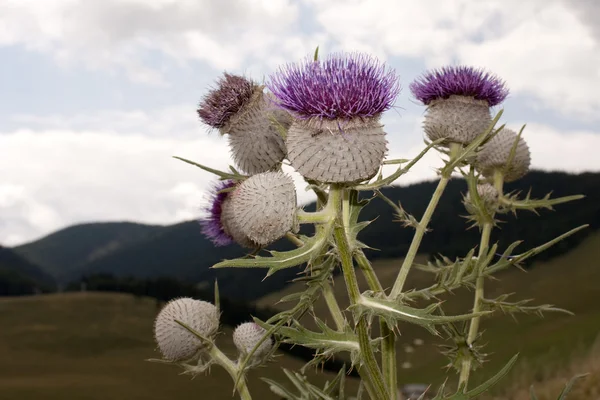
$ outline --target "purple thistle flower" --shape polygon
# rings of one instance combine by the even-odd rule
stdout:
[[[233,239],[225,231],[221,222],[222,208],[223,203],[228,196],[228,192],[221,192],[224,190],[235,186],[236,182],[231,180],[217,182],[212,189],[212,193],[209,205],[205,210],[209,213],[208,217],[200,221],[202,228],[202,233],[212,241],[217,246],[224,246],[232,243]]]
[[[415,97],[424,104],[427,105],[434,100],[439,99],[447,99],[452,95],[471,96],[478,100],[485,100],[490,107],[499,104],[505,100],[510,91],[505,87],[505,82],[496,76],[484,70],[466,66],[448,66],[428,71],[414,81],[410,85],[410,90]]]
[[[232,74],[224,73],[217,83],[217,87],[204,96],[197,111],[203,122],[214,128],[221,128],[225,126],[232,116],[236,114],[251,98],[258,86],[250,80],[244,77]]]
[[[346,54],[332,54],[324,61],[309,59],[299,63],[288,64],[270,76],[267,86],[276,97],[276,104],[290,112],[300,119],[318,118],[323,119],[351,119],[357,117],[373,117],[389,109],[400,91],[399,79],[393,69],[388,69],[376,59],[368,55],[360,53],[348,53]]]

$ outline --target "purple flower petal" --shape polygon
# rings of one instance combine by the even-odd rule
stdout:
[[[203,122],[214,128],[220,128],[226,125],[230,118],[238,112],[252,97],[253,93],[260,87],[246,77],[225,73],[217,83],[217,87],[210,91],[202,100],[197,111]]]
[[[267,86],[275,96],[277,105],[287,110],[300,119],[318,118],[323,119],[351,119],[357,117],[373,117],[391,108],[396,97],[400,91],[398,78],[394,71],[386,68],[384,64],[366,54],[355,53],[331,54],[325,61],[309,59],[299,63],[285,65],[270,77]]]
[[[212,189],[211,200],[206,210],[209,213],[208,217],[200,221],[202,228],[202,233],[206,236],[217,246],[224,246],[232,243],[233,239],[225,232],[221,222],[222,206],[223,202],[228,197],[228,192],[220,192],[223,190],[235,186],[235,181],[231,180],[218,182]]]
[[[410,89],[413,95],[425,105],[436,99],[444,99],[448,98],[452,95],[457,95],[473,97],[478,100],[487,100],[489,107],[502,103],[510,92],[504,82],[496,76],[484,70],[466,66],[447,66],[441,68],[428,71],[414,81],[410,85]]]

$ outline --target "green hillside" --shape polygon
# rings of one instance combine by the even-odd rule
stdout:
[[[153,320],[157,312],[156,302],[149,299],[117,294],[82,293],[63,295],[49,295],[0,299],[0,360],[0,398],[7,400],[39,399],[48,400],[139,400],[196,399],[227,400],[233,399],[231,378],[221,369],[213,366],[210,376],[199,376],[192,381],[189,376],[178,375],[182,371],[176,367],[146,362],[145,359],[158,357],[152,337]],[[303,363],[287,356],[280,356],[277,363],[255,370],[250,380],[250,387],[255,399],[273,400],[278,399],[258,377],[266,376],[280,380],[285,377],[279,368],[299,369]],[[231,338],[231,330],[226,328],[216,342],[224,352],[233,357],[236,353]],[[332,374],[320,374],[314,379],[323,383]],[[350,378],[350,388],[356,390],[357,383]]]
[[[42,268],[49,274],[62,281],[76,273],[87,263],[103,257],[119,249],[149,237],[160,231],[164,227],[125,222],[109,222],[105,223],[92,223],[76,225],[60,230],[35,241],[13,248],[16,252]]]

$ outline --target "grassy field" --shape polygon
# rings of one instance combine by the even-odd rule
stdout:
[[[0,396],[2,400],[45,399],[127,400],[142,399],[231,399],[231,380],[219,367],[213,368],[210,377],[200,376],[194,380],[179,374],[178,368],[145,362],[147,358],[157,357],[152,337],[152,323],[157,310],[155,301],[118,294],[81,293],[0,299]],[[520,361],[511,376],[504,382],[495,399],[525,399],[527,389],[532,382],[538,390],[540,400],[554,399],[564,381],[576,373],[592,372],[571,400],[595,400],[599,398],[600,350],[590,351],[600,329],[600,235],[595,234],[567,255],[537,265],[528,273],[512,269],[499,276],[499,280],[488,285],[488,295],[492,297],[502,292],[516,292],[518,299],[535,298],[537,303],[549,303],[574,311],[576,315],[549,314],[543,319],[531,316],[518,316],[518,323],[506,315],[483,321],[490,360],[482,371],[475,374],[475,381],[494,372],[516,352],[521,352]],[[400,382],[438,383],[445,373],[442,368],[445,362],[433,345],[437,344],[425,330],[411,326],[402,326],[398,361],[407,368],[400,368]],[[251,390],[255,399],[275,399],[259,376],[284,379],[280,367],[298,369],[304,363],[283,355],[277,363],[258,370],[251,377]],[[376,263],[377,272],[386,285],[391,283],[399,265],[400,260],[389,260]],[[447,299],[451,309],[470,309],[473,294],[464,290]],[[219,347],[229,355],[236,354],[230,339],[231,330],[227,329],[218,340]],[[282,295],[297,290],[297,285],[262,299],[259,304],[272,306]],[[346,303],[344,284],[337,278],[334,288],[342,303]],[[427,280],[426,276],[416,273],[411,278],[410,285],[419,286]],[[327,320],[329,316],[322,302],[317,302],[316,313]],[[318,382],[323,383],[331,374],[312,376]],[[424,344],[416,347],[414,339],[422,339]],[[351,393],[356,387],[356,381],[350,380]],[[403,351],[409,344],[414,352]]]
[[[92,293],[0,299],[0,399],[5,400],[72,400],[85,400],[222,399],[232,399],[232,384],[228,375],[218,367],[213,367],[210,376],[199,376],[192,381],[189,376],[181,376],[177,367],[146,362],[145,358],[158,358],[152,336],[152,327],[156,309],[155,302],[149,299],[137,299],[129,295]],[[279,367],[299,369],[303,362],[284,356],[278,359],[278,363],[256,370],[251,377],[250,389],[256,399],[277,399],[258,377],[267,376],[277,379],[285,378]],[[226,329],[218,340],[219,347],[227,354],[234,356],[236,351],[230,339],[231,330]],[[321,382],[333,375],[314,377]]]

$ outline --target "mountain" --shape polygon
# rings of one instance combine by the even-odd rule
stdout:
[[[0,246],[0,296],[13,295],[32,294],[41,291],[48,291],[53,289],[55,285],[54,279],[43,271],[42,269],[24,258],[20,256],[11,249]]]
[[[119,249],[148,238],[160,231],[164,227],[125,222],[110,222],[108,223],[91,223],[76,225],[57,231],[38,240],[13,248],[15,252],[41,267],[47,273],[59,281],[63,281],[74,274],[86,264],[109,254]]]
[[[58,232],[36,242],[18,247],[17,251],[32,261],[38,260],[64,282],[97,273],[110,273],[119,276],[132,276],[140,278],[167,276],[191,282],[207,282],[218,278],[222,295],[236,299],[254,299],[281,288],[298,272],[299,268],[282,271],[263,281],[265,269],[209,269],[213,264],[225,258],[236,258],[245,253],[238,246],[216,247],[201,234],[200,225],[195,220],[165,227],[152,227],[134,224],[97,224],[81,225]],[[546,259],[561,254],[580,243],[584,237],[600,226],[600,173],[569,174],[558,172],[532,171],[524,178],[507,186],[507,190],[523,191],[523,196],[531,189],[531,196],[539,198],[552,191],[554,197],[578,194],[587,195],[584,199],[556,206],[556,211],[540,210],[541,218],[530,212],[522,211],[515,216],[502,214],[500,229],[494,232],[492,240],[498,242],[500,252],[515,240],[524,240],[523,244],[517,248],[517,252],[543,243],[577,226],[588,223],[592,226],[538,256],[535,260]],[[451,257],[464,254],[478,243],[478,229],[467,230],[467,221],[461,216],[466,214],[461,201],[467,190],[465,180],[455,179],[450,181],[430,224],[431,231],[426,234],[420,252],[432,255],[442,254]],[[363,211],[362,220],[374,220],[361,234],[360,239],[365,243],[378,249],[368,251],[370,258],[394,258],[403,256],[407,250],[414,231],[395,221],[392,208],[376,197]],[[420,219],[436,186],[437,182],[425,182],[404,187],[391,187],[382,191],[393,201],[401,203],[404,209]],[[290,248],[287,243],[281,242],[273,246],[279,250]]]

